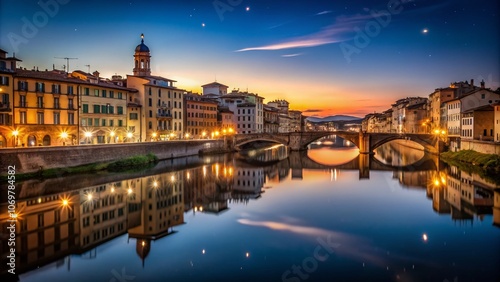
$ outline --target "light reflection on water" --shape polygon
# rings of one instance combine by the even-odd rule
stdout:
[[[360,161],[356,148],[328,148],[323,145],[302,153],[290,152],[280,146],[270,150],[256,150],[251,156],[217,157],[162,162],[154,169],[137,173],[96,176],[87,184],[74,178],[19,184],[19,206],[23,212],[17,231],[18,260],[17,269],[22,281],[78,281],[84,276],[85,280],[116,281],[124,274],[134,277],[134,281],[302,281],[318,281],[347,280],[414,281],[475,280],[494,281],[500,257],[498,250],[500,246],[500,196],[496,185],[452,167],[433,170],[417,165],[403,171],[381,166],[381,162],[368,161],[369,179],[360,180],[366,161]],[[394,148],[379,155],[394,159],[406,154],[405,160],[419,164],[414,158],[421,153]],[[68,205],[62,205],[62,199],[67,199]]]

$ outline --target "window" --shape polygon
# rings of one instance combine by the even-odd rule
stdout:
[[[74,122],[74,113],[68,113],[68,125],[72,125],[76,124]]]
[[[27,81],[19,81],[18,84],[18,90],[23,91],[27,91],[28,89],[28,85]]]
[[[106,119],[102,119],[101,122],[101,126],[106,126]]]
[[[129,119],[132,120],[137,120],[138,118],[138,114],[136,113],[130,113],[129,115]]]
[[[109,96],[110,98],[114,98],[114,91],[110,90],[109,92]]]
[[[55,109],[59,109],[60,107],[59,98],[54,98],[54,107]]]
[[[94,95],[95,97],[99,97],[99,90],[98,89],[94,89]]]
[[[89,88],[84,88],[84,94],[87,96],[89,96],[90,90]]]
[[[44,124],[44,114],[43,112],[41,113],[37,113],[37,124]]]
[[[95,126],[99,126],[100,123],[99,122],[100,119],[98,118],[94,118],[94,124]]]
[[[102,105],[101,108],[101,113],[106,114],[108,113],[108,109],[107,105]]]
[[[43,108],[44,104],[43,106],[43,97],[37,97],[37,107],[39,108]]]
[[[114,120],[110,119],[112,120],[109,120],[109,126],[112,127],[114,126]]]
[[[74,99],[68,99],[68,109],[74,109],[73,100]],[[87,109],[88,111],[88,108]]]
[[[122,92],[118,92],[118,99],[122,99]]]
[[[149,121],[148,126],[149,129],[152,129],[152,123],[153,122]]]
[[[118,120],[118,126],[121,127],[123,126],[123,121],[122,120]]]
[[[150,97],[148,100],[148,104],[151,108],[152,104],[152,100]]]
[[[36,92],[43,92],[41,93],[45,92],[45,88],[44,85],[45,87],[44,83],[38,82],[36,84]]]
[[[483,94],[485,93],[481,94],[481,99],[485,99],[485,94]]]
[[[150,118],[153,117],[152,110],[149,110],[149,116]]]
[[[20,112],[20,123],[22,124],[26,124],[26,112]]]
[[[94,108],[93,113],[100,113],[100,105],[93,105]]]
[[[67,86],[67,94],[69,95],[73,95],[74,94],[74,90],[73,86]]]
[[[89,112],[88,109],[88,104],[83,104],[82,107],[82,112],[84,113],[88,113]]]
[[[112,106],[108,104],[108,113],[110,114],[114,114],[114,106]]]
[[[56,84],[53,84],[52,87],[52,93],[55,94],[60,94],[60,85]]]
[[[58,112],[54,112],[53,114],[54,124],[56,124],[56,125],[60,124],[60,113]]]
[[[102,94],[101,92],[102,96],[103,97],[107,97],[107,93],[106,90],[102,90]]]
[[[117,109],[117,113],[120,115],[124,114],[123,113],[123,107],[122,106],[118,106]]]

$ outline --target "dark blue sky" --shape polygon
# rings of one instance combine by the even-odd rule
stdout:
[[[140,41],[140,34],[145,33],[145,42],[151,49],[153,74],[178,80],[177,86],[199,92],[202,84],[216,80],[232,87],[257,92],[269,101],[278,98],[288,99],[294,108],[318,115],[339,114],[363,115],[369,112],[386,110],[395,99],[408,96],[428,96],[435,88],[448,86],[449,82],[484,78],[487,87],[496,88],[500,86],[499,28],[500,24],[498,0],[450,1],[411,0],[397,1],[248,1],[243,0],[197,1],[84,1],[71,0],[35,1],[1,0],[0,5],[0,47],[23,60],[22,67],[61,68],[67,62],[53,57],[77,57],[70,62],[70,69],[99,70],[103,76],[131,74],[133,50]],[[26,28],[26,21],[34,25],[36,30]],[[52,3],[46,12],[43,3]]]

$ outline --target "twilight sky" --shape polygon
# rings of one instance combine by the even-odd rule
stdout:
[[[115,0],[109,1],[45,0],[38,1],[16,0],[0,0],[0,48],[23,60],[20,66],[28,68],[51,69],[53,64],[61,70],[66,61],[53,57],[74,57],[79,59],[70,61],[70,70],[98,70],[104,78],[116,74],[124,75],[132,73],[134,47],[140,43],[140,34],[145,33],[145,43],[150,48],[152,57],[152,74],[177,80],[177,87],[201,93],[201,85],[217,80],[233,89],[247,90],[265,97],[265,102],[277,99],[287,99],[291,104],[291,108],[306,111],[305,115],[324,116],[338,114],[361,116],[371,112],[385,110],[397,99],[409,96],[427,96],[436,88],[448,86],[450,82],[474,79],[477,85],[482,78],[487,86],[495,89],[500,86],[500,26],[498,0],[391,0],[293,1],[289,0],[269,1],[230,0],[180,1]]]

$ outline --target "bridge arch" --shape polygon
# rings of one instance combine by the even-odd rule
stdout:
[[[370,136],[370,150],[371,152],[378,147],[391,141],[398,140],[408,140],[416,143],[422,146],[426,152],[434,153],[437,151],[436,146],[439,141],[436,137],[431,135],[425,134],[400,134],[378,133],[371,133]]]
[[[251,143],[261,141],[271,142],[288,146],[289,141],[287,136],[280,136],[279,134],[275,135],[271,134],[267,134],[263,134],[241,135],[244,137],[240,137],[236,136],[234,142],[234,148],[238,150],[241,149],[241,146]]]

